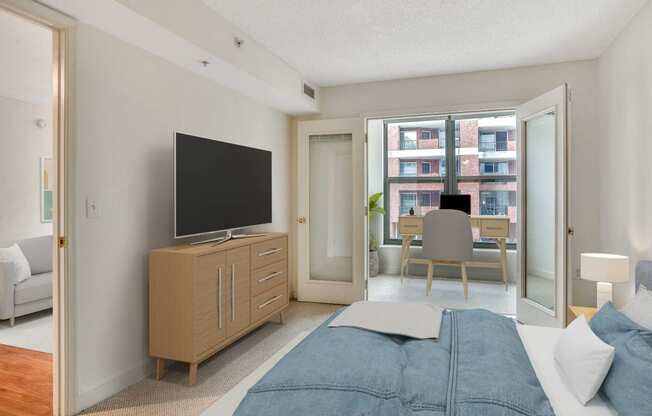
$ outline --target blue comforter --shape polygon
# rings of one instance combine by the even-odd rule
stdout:
[[[354,328],[331,328],[327,326],[333,316],[308,336],[289,353],[250,390],[236,412],[237,416],[399,416],[407,415],[432,416],[554,416],[553,411],[536,377],[512,320],[483,310],[447,312],[443,315],[439,341],[417,340],[399,336],[390,336]]]

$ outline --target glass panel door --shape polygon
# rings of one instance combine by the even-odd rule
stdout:
[[[525,197],[527,210],[526,225],[526,245],[527,249],[525,283],[525,297],[549,310],[554,311],[555,305],[555,224],[555,204],[556,198],[555,175],[555,152],[556,116],[554,110],[525,121],[525,147],[526,151],[525,170]]]
[[[353,224],[352,207],[353,203],[352,138],[352,134],[332,134],[328,135],[309,135],[309,176],[310,180],[309,207],[310,269],[309,279],[314,280],[343,282],[352,282]]]

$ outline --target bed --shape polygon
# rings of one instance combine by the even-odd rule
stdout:
[[[380,334],[353,328],[329,328],[328,323],[332,317],[311,333],[303,333],[266,362],[205,412],[206,416],[234,414],[240,416],[340,415],[505,416],[617,416],[613,406],[599,395],[584,406],[569,392],[555,367],[553,353],[555,342],[563,330],[515,324],[512,320],[483,310],[448,311],[443,318],[439,341],[417,340]],[[652,288],[652,268],[638,268],[637,282]]]

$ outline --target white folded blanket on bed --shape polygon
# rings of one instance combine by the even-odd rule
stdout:
[[[333,327],[355,327],[386,334],[405,336],[418,339],[438,338],[443,310],[435,305],[427,304],[359,301],[354,303],[339,314],[328,326]]]

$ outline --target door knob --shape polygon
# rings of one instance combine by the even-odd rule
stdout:
[[[301,224],[304,224],[306,222],[306,218],[302,216],[300,216],[297,218],[297,222]]]

